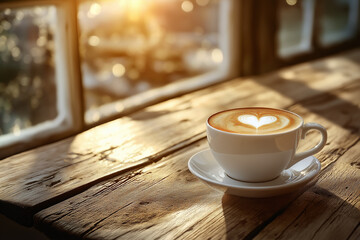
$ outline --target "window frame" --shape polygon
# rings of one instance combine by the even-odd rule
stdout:
[[[318,42],[318,43],[321,47],[325,48],[329,48],[337,45],[348,41],[356,36],[356,30],[359,24],[360,19],[359,17],[360,1],[358,0],[349,0],[349,13],[347,21],[347,26],[345,30],[344,28],[344,35],[336,37],[330,40],[323,41],[323,40],[319,35]],[[321,5],[327,4],[325,3],[327,2],[321,1]]]
[[[57,21],[61,23],[61,27],[57,28],[58,34],[56,34],[57,40],[61,40],[61,48],[65,50],[60,53],[56,53],[56,82],[58,83],[65,79],[65,85],[57,84],[57,94],[65,101],[58,101],[57,105],[60,115],[57,120],[38,125],[22,130],[22,134],[16,137],[12,134],[8,134],[0,136],[0,159],[31,148],[56,141],[75,134],[100,124],[125,115],[145,107],[170,98],[218,83],[239,75],[239,71],[236,67],[238,58],[238,43],[239,39],[237,34],[239,1],[235,0],[220,0],[219,5],[219,27],[220,31],[219,36],[221,36],[220,47],[224,53],[224,62],[217,70],[169,84],[159,88],[150,90],[104,106],[105,110],[108,114],[99,121],[92,124],[85,124],[85,118],[84,99],[81,72],[81,59],[79,49],[79,25],[77,17],[78,9],[78,1],[68,0],[63,1],[59,0],[19,0],[0,3],[0,8],[18,8],[38,6],[48,6],[52,5],[56,7],[58,14]],[[121,111],[114,111],[114,105],[117,109],[121,105]],[[60,61],[61,68],[58,66]]]
[[[80,76],[78,47],[77,40],[77,24],[76,20],[77,14],[76,1],[45,0],[23,1],[0,3],[0,8],[24,8],[38,6],[54,6],[56,9],[56,21],[55,48],[55,77],[56,87],[58,116],[53,120],[46,121],[25,129],[22,129],[20,135],[8,134],[0,135],[0,159],[31,148],[51,142],[53,142],[81,131],[84,127],[82,114],[83,104]]]
[[[241,75],[246,75],[259,74],[267,72],[283,67],[311,60],[329,55],[334,54],[360,46],[360,2],[357,6],[357,20],[357,24],[355,34],[350,38],[340,42],[326,46],[321,45],[319,35],[321,28],[319,18],[322,4],[326,4],[326,0],[314,0],[314,21],[312,30],[311,43],[312,51],[301,53],[283,58],[278,55],[277,33],[280,29],[279,16],[279,9],[277,6],[277,0],[267,0],[269,1],[255,0],[251,1],[243,0],[241,5],[243,5],[241,14],[243,15],[242,20],[243,23],[251,22],[255,23],[252,28],[245,28],[241,29],[242,41],[246,43],[242,47],[242,70]]]
[[[292,56],[307,54],[311,53],[313,50],[312,40],[314,32],[313,30],[314,26],[315,6],[315,0],[302,0],[303,4],[303,9],[302,13],[304,21],[303,22],[301,32],[302,37],[299,45],[295,46],[287,47],[289,48],[282,49],[278,47],[277,54],[281,59],[286,59],[294,57]],[[280,18],[280,12],[278,8],[279,15],[278,18],[279,30],[281,25]],[[276,45],[279,46],[280,38],[277,33],[276,40],[278,44]]]
[[[129,114],[143,108],[174,97],[221,82],[240,75],[240,69],[237,67],[239,59],[239,36],[237,32],[239,27],[239,23],[238,18],[240,5],[238,0],[219,0],[219,35],[222,39],[219,41],[222,52],[223,50],[224,60],[219,69],[196,76],[184,78],[178,81],[128,97],[128,98],[118,100],[98,107],[94,110],[89,110],[83,114],[85,114],[84,120],[87,128],[93,127],[102,123],[110,121],[122,116]],[[93,122],[89,120],[95,111],[100,111],[102,115],[99,120]]]

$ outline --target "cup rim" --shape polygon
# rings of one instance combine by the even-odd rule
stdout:
[[[213,130],[223,133],[237,136],[252,137],[258,137],[273,136],[285,134],[296,131],[304,125],[304,119],[299,115],[293,112],[286,110],[278,108],[262,107],[239,107],[237,108],[233,108],[220,111],[217,112],[212,114],[208,117],[206,121],[206,125]],[[214,127],[209,124],[209,119],[213,116],[219,113],[227,111],[237,110],[239,109],[262,109],[279,110],[292,114],[298,117],[301,121],[301,122],[297,127],[283,132],[275,133],[255,134],[244,134],[232,132],[229,132],[218,129]]]

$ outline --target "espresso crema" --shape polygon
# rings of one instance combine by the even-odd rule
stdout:
[[[258,135],[279,133],[289,131],[298,127],[302,123],[302,119],[294,114],[289,112],[277,109],[265,108],[241,108],[237,109],[226,110],[218,113],[211,116],[208,120],[209,124],[213,127],[220,130],[228,132],[243,134]]]

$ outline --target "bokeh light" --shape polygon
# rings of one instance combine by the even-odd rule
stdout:
[[[190,1],[186,0],[182,2],[181,7],[184,12],[189,12],[193,11],[194,7],[193,3]]]
[[[102,7],[101,6],[100,4],[95,2],[96,3],[91,4],[91,6],[87,14],[87,15],[89,18],[93,18],[100,14],[101,12]]]
[[[286,0],[286,3],[291,6],[293,6],[297,4],[297,0]]]
[[[126,70],[124,66],[122,64],[118,63],[116,64],[112,67],[112,72],[115,77],[120,77],[124,75]]]
[[[100,43],[100,38],[98,36],[92,35],[94,36],[90,36],[88,40],[89,45],[94,46],[94,47],[99,45]]]
[[[55,17],[56,7],[52,6],[35,6],[37,7],[15,8],[8,8],[0,9],[0,119],[0,135],[7,134],[20,135],[23,129],[39,124],[39,123],[53,119],[57,116],[57,109],[56,104],[57,100],[55,78],[55,67],[54,60],[55,50],[54,45],[55,33],[54,31],[56,23]]]
[[[218,48],[216,48],[212,50],[211,55],[212,58],[214,62],[219,63],[221,63],[223,60],[223,55],[222,51]]]
[[[212,71],[222,63],[224,57],[219,45],[217,17],[219,0],[109,0],[79,0],[78,18],[80,29],[79,37],[83,83],[85,90],[86,108],[88,112],[86,122],[95,122],[101,119],[101,113],[96,111],[103,105],[155,88]],[[6,73],[6,80],[0,80],[0,107],[1,113],[0,134],[31,126],[47,119],[52,119],[57,115],[55,74],[56,64],[56,6],[37,6],[26,8],[5,8],[0,11],[0,70]],[[124,106],[120,104],[112,108],[118,112],[123,110]],[[24,108],[21,114],[13,110],[20,105]],[[47,105],[52,106],[48,114],[45,110]],[[30,115],[38,110],[38,117]]]

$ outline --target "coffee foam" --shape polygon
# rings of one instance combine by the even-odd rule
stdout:
[[[286,111],[276,109],[266,108],[241,108],[237,109],[228,110],[214,114],[208,120],[210,125],[220,130],[234,133],[245,134],[257,135],[278,133],[288,131],[296,128],[301,124],[302,120],[296,115]]]

